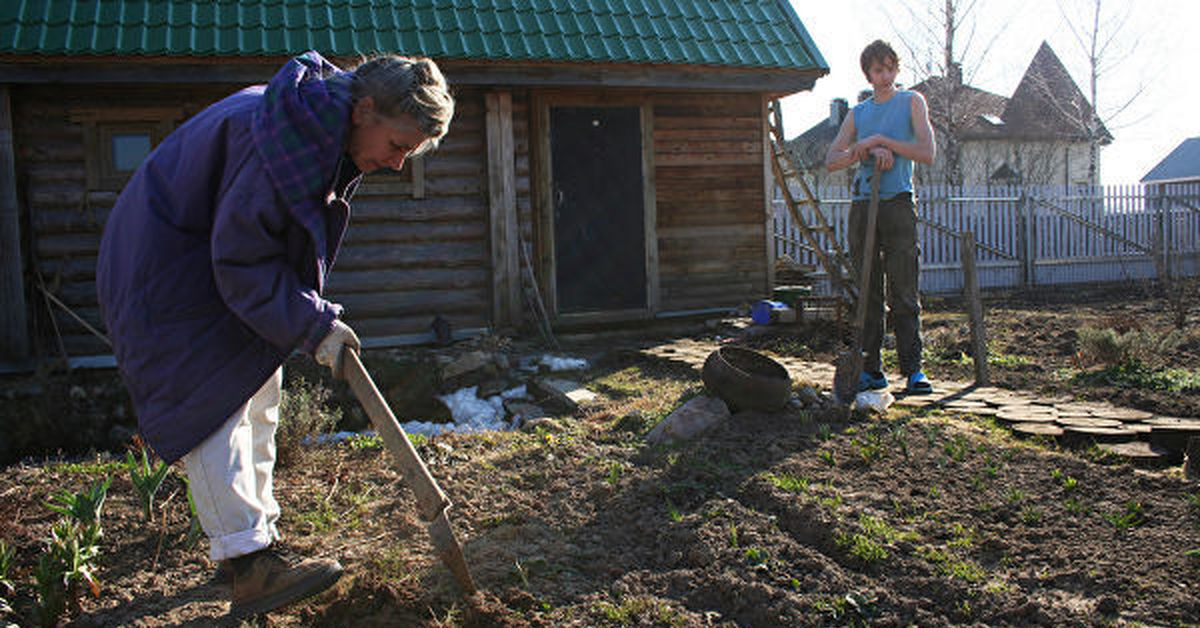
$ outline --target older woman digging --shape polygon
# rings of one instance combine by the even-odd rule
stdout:
[[[142,436],[166,462],[183,459],[201,525],[210,540],[211,558],[233,575],[231,616],[240,617],[269,611],[324,590],[339,578],[343,568],[333,559],[285,560],[273,546],[280,509],[271,492],[284,358],[299,349],[336,372],[343,345],[358,350],[358,337],[340,318],[342,308],[321,296],[349,220],[351,197],[365,172],[401,168],[407,158],[435,147],[448,129],[455,104],[434,61],[383,55],[345,73],[313,51],[288,62],[267,85],[245,88],[198,113],[163,141],[133,175],[108,218],[97,265],[98,293],[120,370],[133,399]]]

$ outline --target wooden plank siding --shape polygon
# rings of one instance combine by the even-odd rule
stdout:
[[[438,151],[425,157],[420,185],[415,187],[410,165],[400,174],[368,176],[353,202],[351,223],[328,287],[328,298],[346,306],[346,320],[364,337],[399,336],[427,331],[434,316],[441,314],[457,329],[487,327],[490,323],[490,275],[485,135],[483,91],[463,88],[456,93],[458,105],[451,131]],[[89,323],[103,331],[95,293],[95,265],[102,229],[118,193],[111,190],[88,190],[84,125],[71,120],[73,112],[85,108],[94,113],[110,106],[116,117],[127,106],[181,108],[186,117],[243,86],[236,85],[195,87],[174,85],[134,88],[72,85],[69,90],[59,86],[21,86],[12,88],[14,136],[17,158],[18,196],[27,232],[23,235],[30,257],[49,290]],[[70,356],[108,354],[109,348],[61,309],[46,303],[33,279],[30,307],[42,354],[58,354],[57,333]],[[524,98],[513,97],[518,205],[528,238],[530,221],[527,105]]]
[[[30,318],[39,352],[46,355],[58,355],[60,347],[56,336],[61,336],[61,348],[71,356],[105,354],[111,350],[66,312],[46,299],[39,288],[39,277],[49,291],[91,325],[102,331],[95,286],[95,266],[102,230],[118,191],[89,189],[85,126],[79,119],[79,111],[102,114],[111,110],[113,120],[120,120],[131,106],[173,110],[188,116],[242,86],[207,85],[199,87],[128,86],[121,88],[81,85],[23,85],[12,88],[17,191],[24,224],[23,245],[28,247],[27,261],[33,264],[27,274]]]
[[[669,311],[732,305],[764,296],[768,290],[767,257],[764,253],[766,197],[764,183],[763,102],[760,94],[719,94],[669,93],[654,95],[654,155],[657,198],[657,230],[661,299],[660,310]]]
[[[456,113],[449,131],[438,150],[423,157],[423,198],[413,198],[411,163],[401,173],[368,175],[353,200],[351,224],[329,282],[327,298],[346,306],[345,320],[362,336],[378,339],[427,332],[435,315],[447,319],[455,329],[480,328],[491,324],[491,261],[490,252],[486,130],[484,92],[477,90],[459,90],[456,94]]]
[[[451,129],[438,151],[424,157],[416,174],[410,164],[401,174],[369,175],[353,201],[351,224],[329,282],[327,297],[346,306],[346,319],[363,337],[378,340],[426,333],[435,315],[445,316],[456,330],[492,327],[495,306],[494,285],[502,285],[511,322],[529,321],[524,300],[512,289],[519,284],[519,251],[503,251],[504,268],[494,269],[493,233],[486,95],[501,90],[510,97],[511,141],[506,143],[519,238],[532,252],[533,269],[544,289],[555,282],[546,263],[548,240],[544,201],[535,201],[536,181],[547,169],[536,154],[547,128],[537,122],[537,90],[499,86],[456,88],[457,110]],[[574,102],[602,105],[614,98],[643,103],[644,145],[649,145],[647,181],[653,264],[648,286],[657,297],[641,315],[738,304],[764,296],[769,288],[763,140],[764,109],[762,94],[676,92],[657,90],[559,90]],[[41,356],[58,354],[58,336],[70,356],[109,354],[108,347],[67,314],[40,296],[37,273],[50,291],[93,326],[102,329],[95,293],[95,264],[101,233],[117,191],[88,189],[88,154],[82,110],[94,117],[134,107],[180,111],[178,123],[243,85],[19,85],[11,88],[18,202],[22,216],[22,248],[36,273],[27,275],[31,320]],[[506,229],[505,245],[515,245]]]

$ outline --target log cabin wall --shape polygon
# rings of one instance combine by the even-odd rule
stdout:
[[[57,299],[88,325],[103,333],[96,295],[95,266],[103,227],[121,186],[98,180],[94,172],[97,158],[92,134],[97,124],[155,123],[137,117],[158,118],[156,126],[175,125],[210,103],[236,90],[239,86],[172,87],[152,86],[99,87],[76,85],[25,85],[12,88],[14,137],[18,201],[22,215],[23,250],[27,257],[28,304],[35,352],[55,357],[65,352],[70,357],[111,353],[109,347],[53,299]]]
[[[674,311],[732,305],[764,296],[768,291],[767,257],[765,250],[765,200],[762,96],[756,93],[731,94],[662,93],[654,96],[654,148],[661,311]]]
[[[375,344],[403,344],[428,333],[434,316],[443,315],[459,331],[493,326],[493,278],[490,224],[486,95],[496,89],[465,87],[456,91],[457,109],[452,128],[439,149],[395,174],[368,176],[354,199],[351,226],[329,282],[328,298],[346,305],[346,319]],[[762,100],[759,94],[724,94],[646,91],[652,109],[660,296],[658,312],[732,305],[763,296],[767,291]],[[12,90],[19,201],[23,212],[25,250],[48,291],[88,324],[103,332],[95,295],[95,261],[102,229],[119,189],[97,189],[89,170],[89,124],[111,112],[118,120],[132,109],[170,118],[164,133],[204,107],[243,86],[135,86],[32,85]],[[535,252],[539,237],[532,191],[531,147],[534,143],[530,92],[522,89],[502,89],[511,99],[513,183],[520,238]],[[110,353],[108,347],[70,314],[44,296],[33,277],[29,305],[39,354],[79,356]],[[530,316],[523,301],[517,305],[513,323]]]
[[[329,281],[328,298],[345,306],[345,319],[362,335],[379,344],[403,344],[406,337],[427,333],[435,316],[443,316],[455,330],[478,329],[491,324],[491,268],[488,237],[487,160],[483,96],[480,90],[461,90],[456,93],[456,111],[450,130],[437,150],[417,160],[410,160],[401,173],[368,175],[354,197],[350,229]]]
[[[456,330],[488,327],[491,317],[486,155],[483,90],[458,89],[456,117],[439,150],[423,158],[415,175],[413,161],[400,173],[368,176],[354,199],[351,224],[328,285],[328,298],[346,305],[346,318],[361,334],[381,344],[395,344],[428,332],[434,316],[443,315]],[[76,356],[110,354],[110,349],[71,314],[41,294],[37,274],[49,292],[88,324],[103,333],[95,291],[95,263],[103,227],[120,188],[98,189],[88,171],[95,147],[89,146],[87,126],[92,119],[105,120],[108,112],[119,120],[133,110],[171,116],[169,131],[189,116],[243,86],[238,85],[194,87],[154,86],[122,87],[38,85],[12,90],[14,135],[25,250],[34,272],[29,303],[38,354]],[[513,97],[517,203],[525,238],[532,238],[529,181],[527,99],[519,93]]]

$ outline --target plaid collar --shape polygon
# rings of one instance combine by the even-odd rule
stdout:
[[[350,125],[351,96],[349,89],[349,73],[340,70],[313,50],[291,60],[280,69],[267,85],[262,106],[255,113],[252,124],[252,135],[255,146],[264,163],[269,180],[291,214],[314,238],[318,258],[325,259],[327,249],[324,210],[337,165],[343,153]]]

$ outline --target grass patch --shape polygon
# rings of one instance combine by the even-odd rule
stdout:
[[[117,474],[126,471],[128,467],[127,462],[116,460],[107,461],[97,458],[96,460],[85,462],[57,463],[50,466],[46,469],[49,473],[56,474],[81,475],[89,477]]]
[[[765,477],[775,487],[786,492],[797,493],[805,493],[809,490],[810,481],[806,478],[787,473],[777,474],[771,473],[767,473]]]
[[[972,583],[982,582],[987,579],[988,573],[977,563],[968,559],[964,559],[929,546],[921,546],[917,551],[919,556],[934,566],[942,575]]]
[[[1181,393],[1200,392],[1200,373],[1182,368],[1152,368],[1140,362],[1129,362],[1093,371],[1079,372],[1071,378],[1071,384],[1078,386],[1112,386]]]
[[[1123,510],[1116,513],[1105,514],[1105,519],[1122,532],[1145,523],[1144,505],[1140,502],[1133,501],[1127,502]]]
[[[625,626],[662,625],[674,628],[686,626],[686,619],[683,615],[663,601],[655,598],[639,596],[630,596],[623,599],[617,604],[606,602],[598,602],[595,607],[600,616],[612,625]]]
[[[851,555],[868,564],[882,562],[889,557],[888,549],[900,540],[912,540],[916,538],[915,533],[898,531],[887,523],[884,519],[863,513],[859,515],[858,524],[859,531],[851,532],[843,531],[835,534],[835,544]]]

